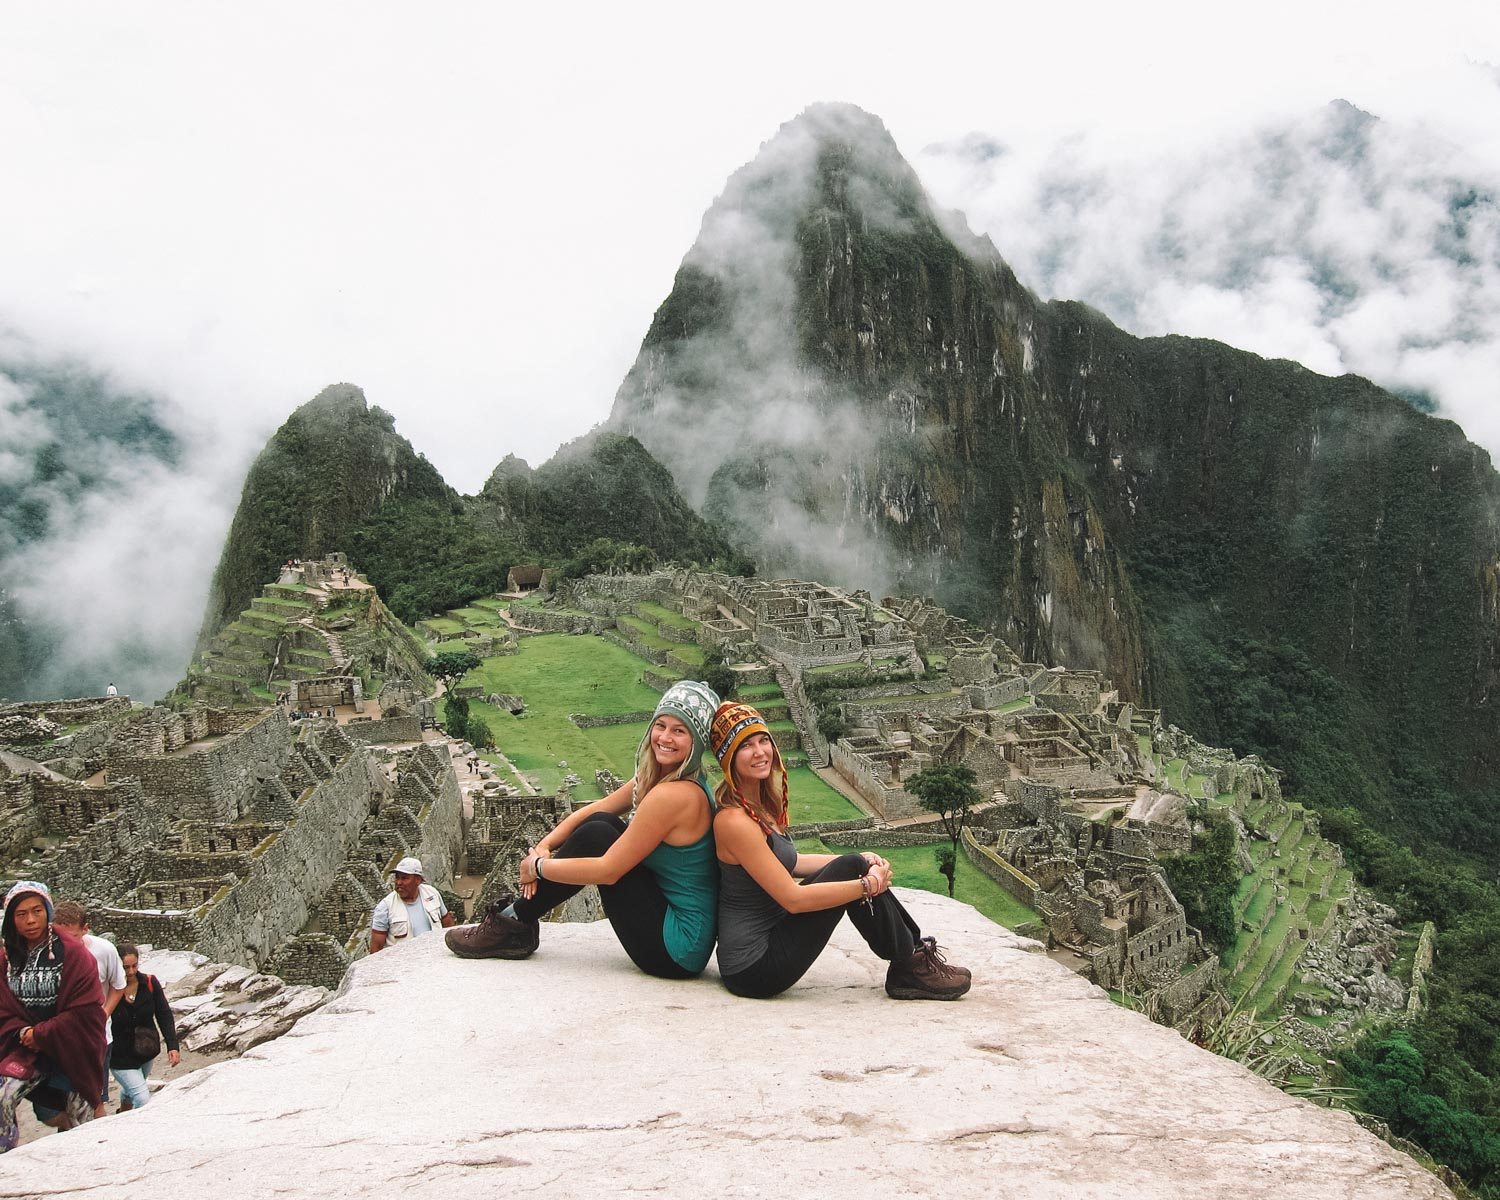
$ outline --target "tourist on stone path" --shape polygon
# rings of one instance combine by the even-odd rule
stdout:
[[[444,939],[455,954],[469,958],[526,958],[539,946],[539,919],[589,884],[597,884],[605,913],[626,953],[643,972],[663,978],[684,979],[699,975],[708,962],[714,940],[718,870],[714,862],[711,797],[700,766],[718,696],[702,682],[681,681],[666,691],[638,748],[634,777],[604,798],[569,815],[533,847],[519,864],[522,899],[502,898],[491,905],[478,925],[451,930]]]
[[[121,1112],[142,1107],[151,1099],[147,1080],[164,1042],[170,1065],[177,1066],[181,1061],[174,1019],[161,981],[139,969],[139,949],[133,944],[122,944],[118,949],[127,980],[124,994],[112,1016],[113,1048],[110,1069],[122,1092]]]
[[[722,981],[736,995],[766,999],[787,990],[806,973],[826,945],[841,918],[847,915],[877,956],[889,962],[884,989],[893,999],[954,1000],[970,990],[970,971],[945,963],[933,938],[924,938],[913,918],[890,891],[891,865],[877,854],[801,855],[788,835],[788,785],[786,769],[761,713],[744,703],[728,702],[719,708],[711,725],[711,741],[725,778],[718,788],[714,835],[721,870],[718,961]]]
[[[63,901],[57,904],[53,921],[54,925],[82,941],[96,961],[101,987],[103,1009],[107,1019],[111,1017],[125,991],[126,978],[120,955],[112,942],[91,934],[88,914],[83,905],[75,901]],[[105,1045],[103,1067],[107,1073],[111,1062],[113,1036],[108,1020],[105,1027]],[[106,1074],[99,1100],[101,1106],[108,1102],[108,1077]]]
[[[9,889],[0,921],[0,1069],[7,1078],[29,1071],[38,1081],[29,1096],[38,1119],[55,1128],[67,1129],[103,1113],[98,1101],[104,1085],[105,1018],[96,963],[82,942],[54,925],[51,897],[45,884],[20,880]]]
[[[393,873],[394,889],[375,906],[372,916],[369,950],[372,954],[384,948],[389,941],[398,941],[422,935],[440,927],[448,928],[454,925],[455,920],[437,889],[424,882],[422,863],[417,858],[408,856],[400,860]]]

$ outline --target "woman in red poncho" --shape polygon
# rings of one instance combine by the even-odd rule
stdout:
[[[51,896],[43,884],[22,880],[9,889],[0,923],[4,949],[0,953],[0,1062],[12,1064],[29,1060],[42,1079],[30,1096],[39,1120],[63,1130],[99,1114],[97,1101],[102,1092],[105,1039],[102,997],[95,960],[83,942],[53,927]]]

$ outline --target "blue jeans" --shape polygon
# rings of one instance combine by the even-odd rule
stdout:
[[[149,1089],[146,1081],[155,1059],[145,1061],[139,1068],[110,1067],[110,1072],[121,1088],[124,1100],[128,1101],[132,1109],[144,1108],[150,1097]]]

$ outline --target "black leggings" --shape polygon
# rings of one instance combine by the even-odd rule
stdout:
[[[921,935],[918,925],[896,898],[888,890],[875,897],[871,906],[860,900],[841,907],[787,915],[771,932],[769,945],[761,958],[747,969],[722,977],[727,988],[737,996],[768,999],[790,988],[804,975],[825,947],[841,917],[847,915],[877,956],[889,962],[908,959]],[[868,873],[868,861],[860,854],[849,854],[839,857],[800,884],[852,881]]]
[[[664,942],[664,925],[669,905],[653,873],[640,863],[614,883],[597,885],[606,915],[620,943],[633,962],[648,975],[672,979],[694,978],[697,973],[684,968],[669,955]],[[585,819],[552,855],[557,858],[601,858],[625,831],[625,823],[612,814],[596,813]],[[523,921],[535,921],[578,893],[585,886],[542,879],[532,898],[515,901],[516,916]]]

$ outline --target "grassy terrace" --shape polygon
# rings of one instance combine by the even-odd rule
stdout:
[[[493,627],[503,623],[496,612],[490,609],[473,606],[450,610],[450,615],[461,620],[470,626],[483,627]]]
[[[1024,922],[1038,920],[1037,914],[1018,902],[970,863],[964,854],[960,853],[957,860],[955,898],[972,906],[998,924],[1011,929]],[[892,863],[894,883],[898,886],[917,888],[943,895],[947,895],[947,880],[937,871],[934,846],[920,847],[882,848],[874,851]],[[804,839],[798,842],[799,850],[806,853],[847,853],[844,849],[825,846],[820,839]]]
[[[635,640],[648,647],[655,649],[670,650],[676,648],[679,644],[660,636],[655,625],[640,618],[625,613],[616,618],[617,626]]]
[[[645,730],[633,724],[582,731],[567,718],[573,712],[602,716],[652,710],[660,695],[640,681],[641,672],[651,664],[600,637],[557,634],[523,638],[516,654],[490,658],[461,682],[481,686],[486,691],[521,695],[528,707],[520,717],[481,702],[471,702],[471,710],[487,720],[503,753],[523,772],[536,779],[544,793],[557,789],[566,773],[577,773],[584,782],[575,792],[577,799],[592,800],[600,796],[592,775],[603,766],[626,778],[633,773],[634,748]]]
[[[784,701],[785,698],[779,684],[772,682],[765,684],[737,689],[734,697],[754,706],[762,702],[777,701]]]
[[[657,625],[664,625],[681,630],[693,630],[697,628],[698,623],[661,605],[651,602],[643,602],[635,605],[636,609],[646,618]]]
[[[850,704],[863,708],[908,707],[921,707],[924,703],[954,699],[962,695],[957,689],[938,693],[920,693],[849,701]]]

